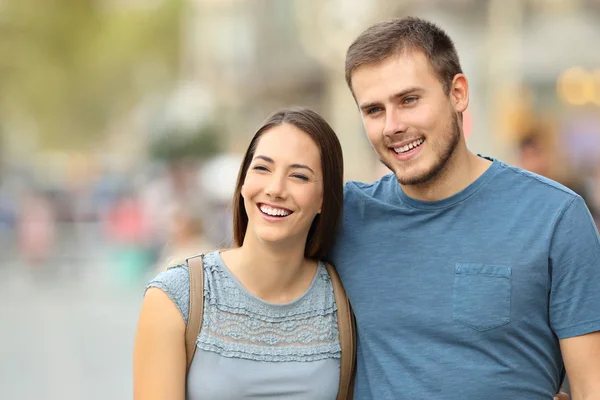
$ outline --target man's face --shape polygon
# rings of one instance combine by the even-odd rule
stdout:
[[[461,131],[458,114],[466,109],[466,103],[452,101],[452,91],[447,95],[424,54],[417,51],[412,51],[390,57],[377,64],[364,65],[355,70],[352,76],[352,86],[355,97],[360,109],[363,122],[369,140],[383,163],[394,172],[401,185],[417,185],[427,183],[436,177],[446,167],[461,139]]]

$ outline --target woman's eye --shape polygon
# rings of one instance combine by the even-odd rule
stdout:
[[[262,171],[267,171],[269,170],[265,167],[260,165],[257,165],[252,168],[253,170]]]
[[[304,181],[308,181],[310,179],[307,176],[299,174],[296,174],[292,175],[293,177]]]

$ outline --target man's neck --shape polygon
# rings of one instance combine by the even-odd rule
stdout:
[[[491,161],[478,156],[472,153],[465,147],[459,149],[448,162],[445,167],[437,176],[427,183],[419,185],[402,185],[402,189],[405,194],[410,197],[417,200],[430,202],[439,201],[452,196],[463,190],[470,185],[482,175],[491,165]]]

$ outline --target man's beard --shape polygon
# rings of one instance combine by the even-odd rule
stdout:
[[[441,142],[441,149],[437,153],[435,148],[431,148],[437,156],[435,163],[426,171],[420,174],[411,176],[403,176],[398,172],[395,171],[385,160],[381,159],[381,162],[388,168],[394,172],[399,183],[406,186],[417,185],[422,185],[432,181],[443,173],[447,166],[459,143],[461,134],[462,134],[457,114],[452,113],[451,136],[449,141],[445,145]]]

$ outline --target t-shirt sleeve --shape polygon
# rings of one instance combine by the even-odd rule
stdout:
[[[150,287],[155,287],[160,289],[165,292],[168,296],[175,304],[179,310],[185,322],[187,323],[189,311],[189,272],[187,266],[182,265],[178,265],[160,273],[152,280],[147,285],[144,294]]]
[[[559,339],[582,335],[600,330],[600,240],[598,232],[589,211],[581,197],[576,197],[566,209],[557,222],[551,243],[550,252],[551,277],[552,281],[550,297],[550,324]]]

